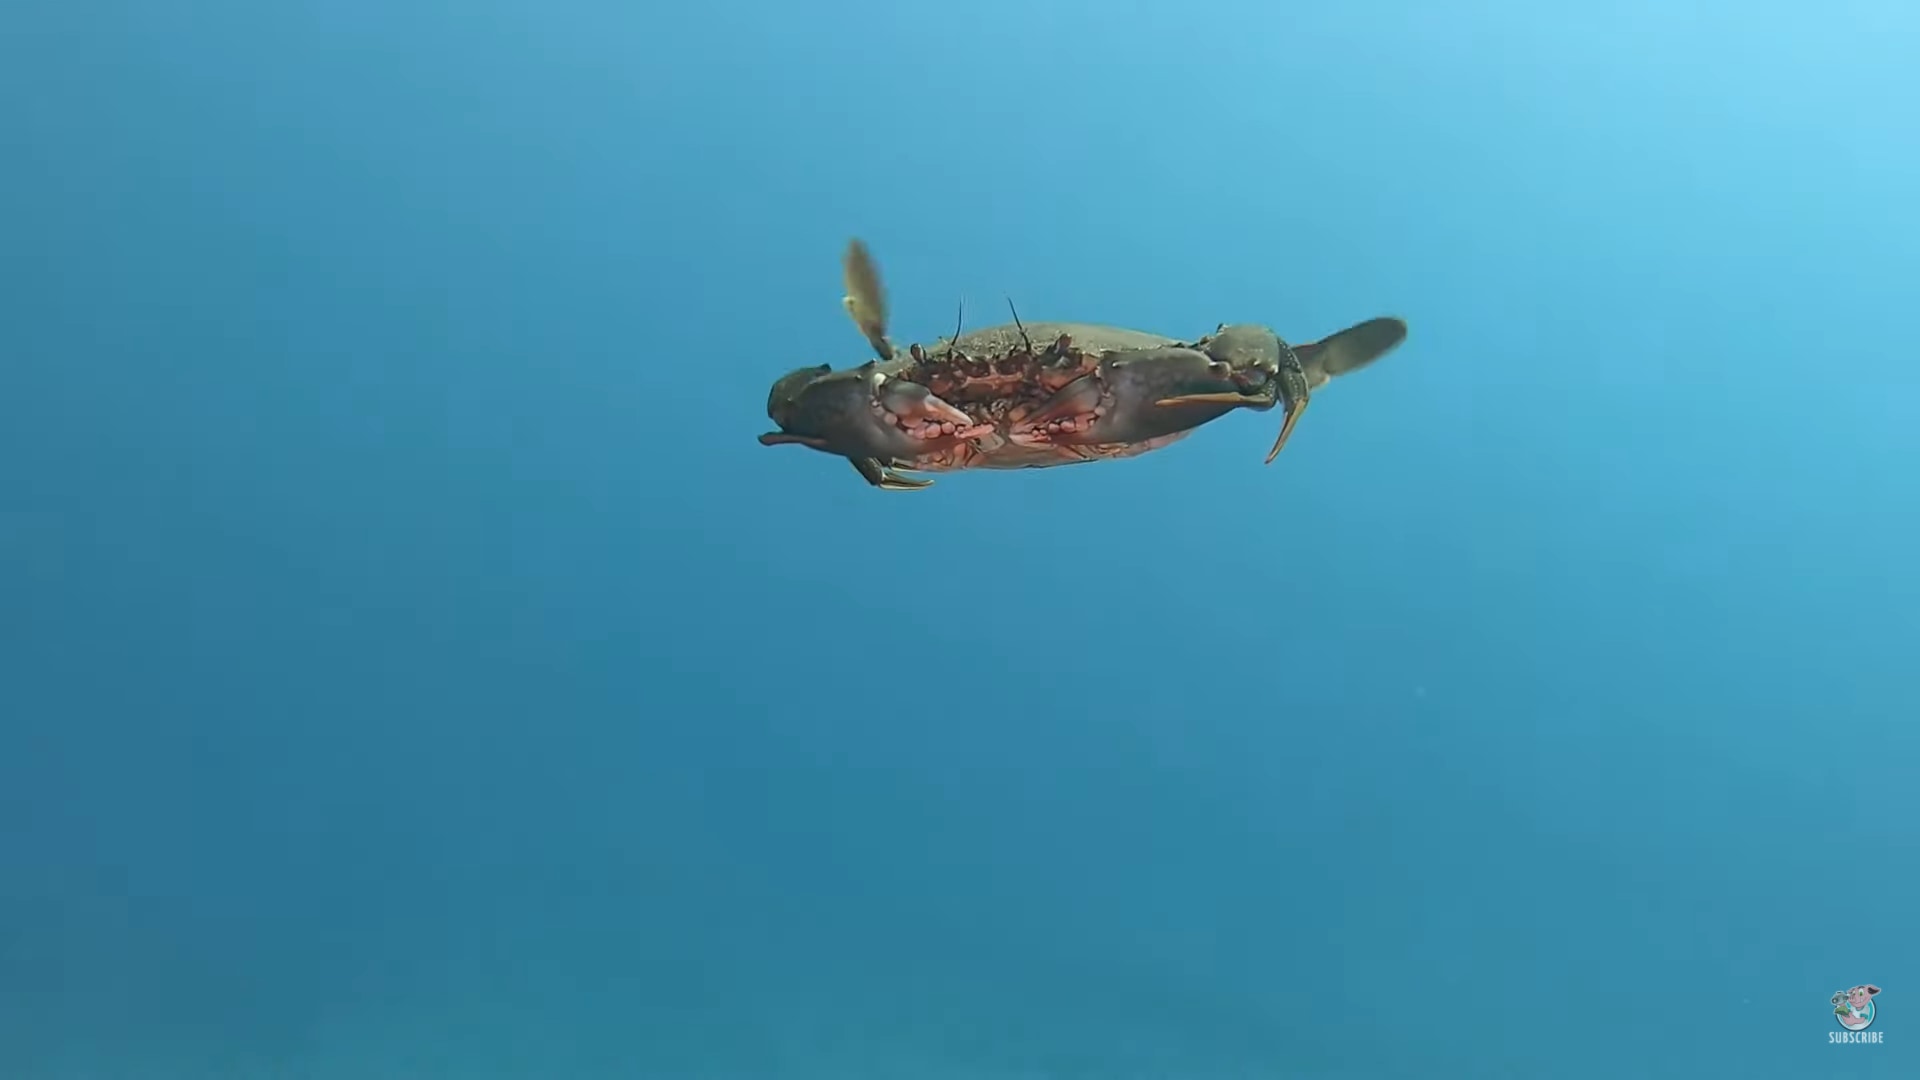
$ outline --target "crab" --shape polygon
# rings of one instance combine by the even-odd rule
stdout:
[[[1131,457],[1164,448],[1232,411],[1283,409],[1281,428],[1265,460],[1270,464],[1284,448],[1314,392],[1332,379],[1370,364],[1402,343],[1408,328],[1397,318],[1374,318],[1313,343],[1294,347],[1265,325],[1223,324],[1192,343],[1120,327],[1084,324],[1014,322],[954,336],[932,347],[897,348],[888,337],[887,297],[877,267],[865,244],[855,238],[844,255],[845,309],[875,355],[864,364],[836,371],[828,364],[794,370],[773,383],[767,413],[779,430],[760,435],[762,445],[799,445],[846,458],[868,483],[883,490],[922,490],[934,482],[907,473],[1043,467]]]

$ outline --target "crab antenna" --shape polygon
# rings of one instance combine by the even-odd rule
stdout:
[[[953,334],[946,343],[947,347],[947,355],[951,357],[958,354],[957,343],[963,322],[965,302],[963,296],[959,301],[957,307],[955,328]]]
[[[1024,346],[1028,353],[1033,353],[1033,346],[1018,315],[1012,299],[1008,295],[1007,300],[1016,327],[1022,338]]]

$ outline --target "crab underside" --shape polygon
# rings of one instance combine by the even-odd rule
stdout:
[[[776,382],[767,411],[781,430],[761,436],[763,444],[795,443],[846,457],[871,485],[894,490],[922,489],[933,482],[902,476],[900,471],[1033,468],[1136,456],[1176,443],[1204,424],[1237,409],[1264,410],[1283,405],[1286,417],[1267,461],[1277,455],[1309,401],[1310,387],[1364,365],[1398,345],[1406,330],[1399,320],[1375,319],[1298,350],[1263,326],[1222,326],[1213,334],[1189,343],[1114,327],[1054,323],[1012,324],[959,335],[930,348],[915,344],[898,351],[887,338],[887,299],[870,256],[856,239],[845,259],[846,308],[876,356],[855,369],[803,368]],[[1303,353],[1320,360],[1309,372]]]

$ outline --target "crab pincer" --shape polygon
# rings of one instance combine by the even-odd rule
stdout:
[[[991,433],[991,425],[980,424],[918,383],[889,375],[871,362],[845,372],[819,368],[801,368],[776,383],[769,400],[768,415],[781,430],[760,435],[759,442],[768,446],[794,444],[849,457],[874,486],[895,487],[875,480],[896,459],[911,459],[939,447]],[[895,476],[901,487],[927,486]]]
[[[1311,400],[1308,376],[1298,353],[1268,327],[1249,324],[1222,326],[1203,344],[1207,356],[1231,370],[1231,388],[1214,391],[1205,390],[1166,397],[1156,403],[1169,408],[1199,405],[1209,405],[1265,411],[1279,404],[1283,406],[1282,427],[1264,462],[1270,465],[1282,450]]]

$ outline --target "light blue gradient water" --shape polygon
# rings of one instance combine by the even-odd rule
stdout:
[[[1913,1076],[1920,1067],[1920,853],[1914,292],[1920,276],[1917,11],[1904,4],[981,4],[73,3],[27,0],[0,27],[0,1078],[7,1080],[1032,1080],[1062,1078]],[[887,273],[902,341],[944,335],[962,295],[977,327],[1003,315],[1117,323],[1184,337],[1250,319],[1304,341],[1381,313],[1411,321],[1402,350],[1323,393],[1276,465],[1259,465],[1277,417],[1235,416],[1156,456],[1095,467],[945,478],[923,495],[880,494],[825,455],[756,445],[768,382],[795,365],[863,358],[838,303],[838,253],[851,234],[868,239]],[[1830,1046],[1832,992],[1879,984],[1876,1046]]]

